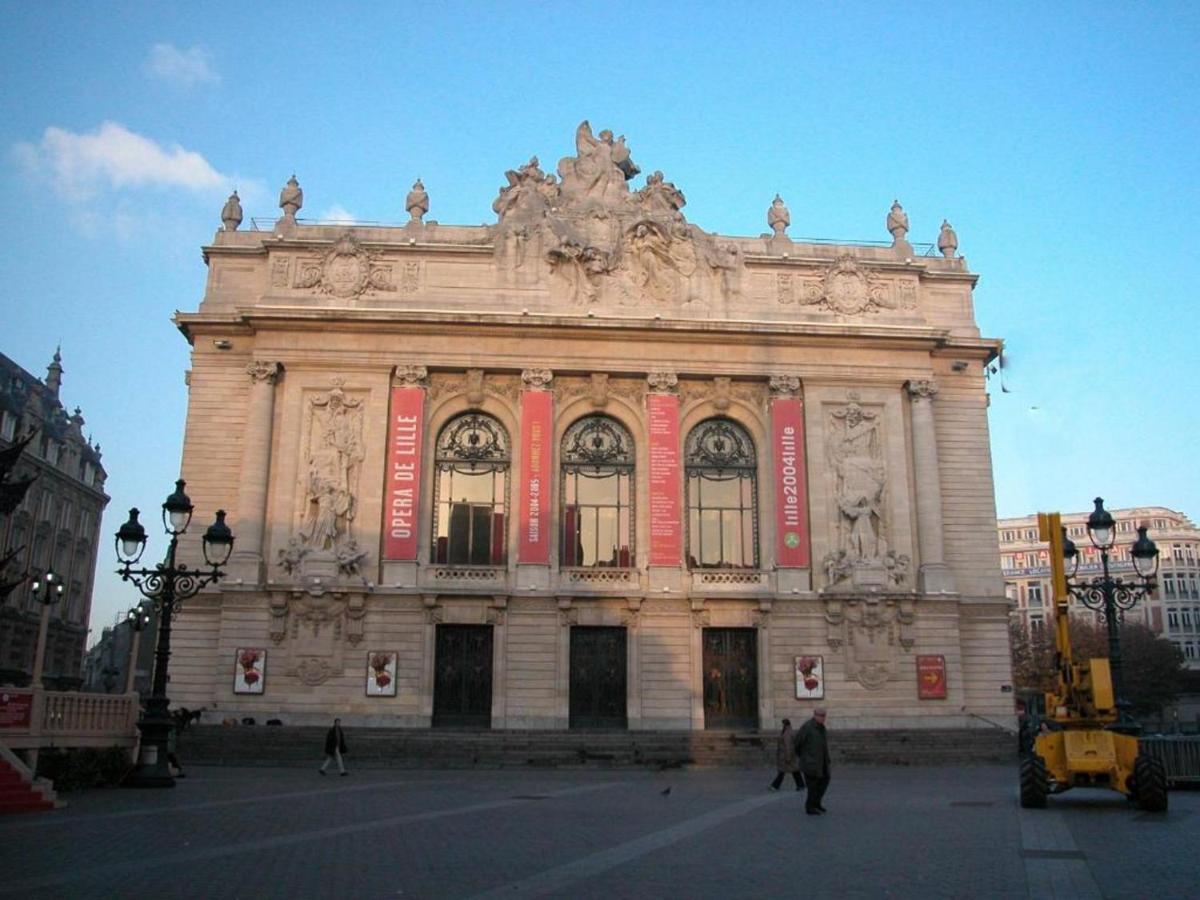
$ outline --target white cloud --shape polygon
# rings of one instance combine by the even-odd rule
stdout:
[[[187,150],[177,144],[165,146],[113,122],[104,122],[95,132],[78,134],[54,126],[46,128],[40,144],[20,143],[13,148],[14,158],[31,173],[48,176],[60,196],[76,202],[87,201],[99,188],[180,187],[197,192],[210,192],[232,184],[234,179],[217,171],[200,153]]]
[[[319,216],[319,221],[340,222],[353,222],[357,221],[356,216],[339,204],[334,204],[323,211]]]
[[[145,71],[152,76],[185,87],[190,87],[207,82],[220,82],[220,76],[211,68],[209,52],[199,44],[183,51],[169,43],[155,43],[144,65]]]

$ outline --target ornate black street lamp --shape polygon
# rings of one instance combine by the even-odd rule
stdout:
[[[1155,589],[1159,550],[1147,534],[1147,527],[1143,525],[1137,528],[1138,537],[1130,549],[1133,564],[1138,580],[1128,582],[1119,577],[1112,577],[1109,568],[1109,553],[1115,542],[1116,527],[1113,518],[1103,506],[1103,499],[1098,497],[1087,522],[1088,536],[1101,555],[1102,575],[1086,580],[1076,578],[1080,552],[1063,530],[1063,552],[1069,592],[1086,607],[1100,613],[1106,625],[1109,649],[1109,660],[1114,697],[1118,715],[1117,730],[1135,732],[1140,729],[1129,717],[1124,690],[1119,628],[1125,613]]]
[[[171,538],[165,560],[152,568],[135,568],[146,546],[146,532],[138,520],[139,511],[135,508],[116,534],[116,552],[122,567],[116,571],[125,581],[131,581],[150,602],[160,618],[151,696],[138,723],[142,736],[142,753],[138,764],[124,783],[129,786],[150,787],[173,787],[175,782],[168,765],[168,742],[174,725],[168,711],[169,699],[166,694],[172,616],[181,602],[194,596],[204,587],[227,574],[222,570],[232,551],[234,537],[224,521],[225,510],[217,510],[215,520],[203,535],[203,550],[207,571],[175,562],[179,537],[185,533],[191,520],[193,505],[184,491],[185,481],[177,480],[175,490],[161,506],[164,528]]]
[[[42,607],[39,623],[39,629],[35,653],[35,657],[31,679],[31,686],[35,688],[44,688],[44,664],[51,607],[63,599],[64,587],[60,578],[52,571],[47,571],[43,576],[34,579],[31,584],[31,595]]]

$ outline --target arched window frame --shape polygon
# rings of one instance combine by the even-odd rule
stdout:
[[[435,445],[434,464],[433,507],[430,554],[432,562],[439,565],[455,565],[506,566],[508,550],[508,508],[511,472],[511,444],[507,430],[499,420],[487,413],[471,411],[454,416],[442,426]],[[485,503],[477,500],[455,504],[455,475],[462,477],[491,476],[491,500]],[[485,512],[476,507],[490,506],[485,526],[479,516]],[[462,524],[460,515],[465,515],[465,531]],[[454,510],[455,505],[463,506],[463,510]]]
[[[757,569],[759,565],[759,516],[757,455],[754,441],[745,427],[730,418],[714,417],[700,422],[689,432],[684,445],[686,556],[689,569]],[[737,505],[715,507],[723,513],[718,516],[718,540],[721,547],[720,558],[716,563],[704,563],[706,547],[702,543],[704,534],[694,526],[693,519],[702,515],[706,508],[696,503],[701,497],[701,481],[722,482],[737,479],[740,485]],[[734,513],[739,523],[737,545],[741,548],[740,560],[724,560],[724,532],[728,513]],[[750,540],[749,549],[744,545],[747,532]]]
[[[600,414],[592,414],[576,420],[565,431],[560,445],[559,560],[563,568],[585,568],[600,567],[631,568],[636,565],[635,528],[636,518],[635,446],[631,432],[615,418]],[[585,562],[588,556],[583,530],[582,516],[593,514],[598,521],[602,509],[612,510],[616,520],[616,545],[609,559],[603,560],[598,527],[594,527],[595,546],[591,547],[593,562]],[[580,479],[615,478],[615,501],[607,504],[585,504],[588,512],[582,511],[576,502],[574,512],[569,511],[570,499],[579,496]]]

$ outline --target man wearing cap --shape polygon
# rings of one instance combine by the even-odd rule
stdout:
[[[829,783],[831,767],[825,723],[826,711],[825,707],[817,707],[813,712],[812,716],[799,730],[796,740],[796,751],[804,778],[807,785],[806,804],[806,813],[810,815],[819,815],[826,811],[821,802]]]

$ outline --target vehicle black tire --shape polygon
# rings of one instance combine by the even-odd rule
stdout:
[[[1042,808],[1046,806],[1049,789],[1049,781],[1045,763],[1040,756],[1031,753],[1023,757],[1020,767],[1020,805],[1025,808]]]
[[[1138,806],[1143,810],[1157,812],[1167,811],[1168,805],[1168,791],[1166,774],[1163,762],[1155,757],[1141,755],[1136,760],[1134,770],[1134,792]]]

